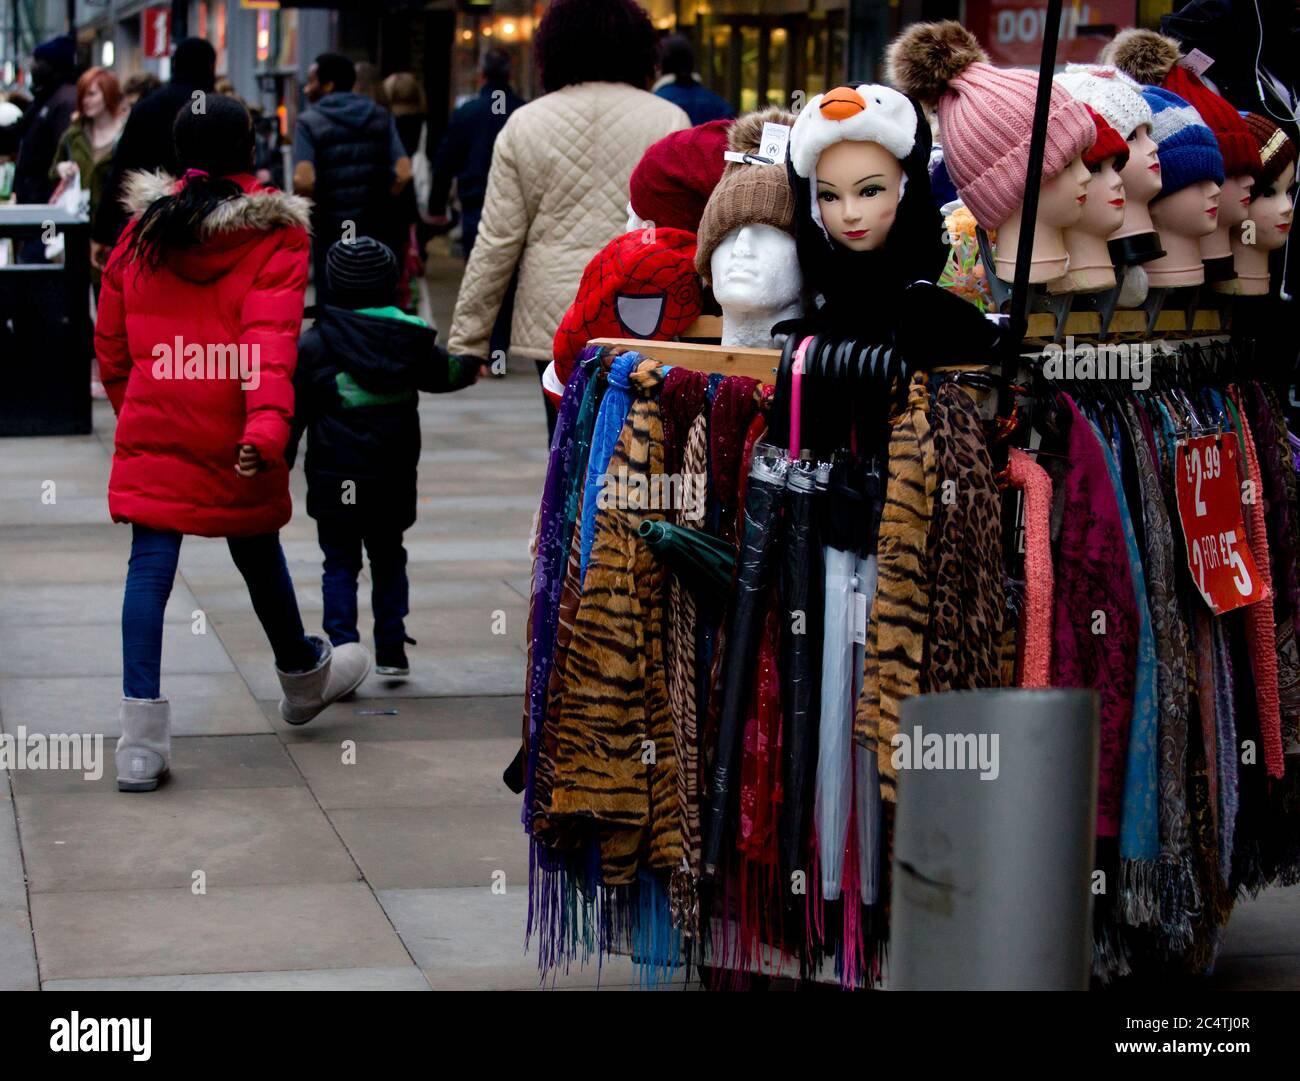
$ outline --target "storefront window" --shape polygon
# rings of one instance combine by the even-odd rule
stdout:
[[[480,59],[487,49],[495,47],[505,49],[512,58],[512,83],[519,92],[530,97],[540,92],[540,87],[536,86],[532,50],[533,33],[545,7],[545,3],[526,0],[498,0],[489,7],[485,6],[482,11],[462,9],[458,12],[454,38],[452,82],[453,105],[459,105],[478,93]]]

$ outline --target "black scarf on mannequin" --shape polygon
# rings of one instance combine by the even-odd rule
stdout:
[[[808,293],[824,298],[821,307],[800,324],[811,331],[878,342],[891,341],[899,308],[897,301],[904,287],[918,280],[934,282],[942,272],[949,252],[943,241],[943,220],[932,198],[928,169],[931,146],[930,127],[916,102],[917,132],[913,151],[901,162],[907,183],[884,247],[873,251],[852,251],[830,239],[812,213],[813,185],[797,174],[787,158],[788,175],[795,194],[795,231],[798,257]]]

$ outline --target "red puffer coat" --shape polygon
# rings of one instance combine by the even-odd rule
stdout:
[[[309,202],[260,185],[251,175],[231,176],[245,194],[221,204],[204,220],[205,241],[172,255],[154,272],[126,256],[134,225],[130,225],[112,254],[104,274],[94,341],[104,387],[118,417],[116,445],[108,492],[111,518],[154,528],[207,536],[244,536],[276,531],[289,520],[292,510],[284,452],[294,408],[293,376],[307,280]],[[176,182],[164,174],[135,173],[126,178],[124,200],[136,216],[152,202],[176,190]],[[255,445],[268,467],[253,477],[239,477],[234,467],[241,442]]]

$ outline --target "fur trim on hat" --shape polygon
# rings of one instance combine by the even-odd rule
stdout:
[[[891,43],[886,52],[886,76],[891,83],[905,94],[927,104],[934,104],[946,91],[949,83],[975,62],[988,62],[988,57],[972,33],[959,22],[948,20],[941,22],[915,24]]]
[[[1153,30],[1135,28],[1122,31],[1103,51],[1103,62],[1114,65],[1139,83],[1149,85],[1161,85],[1171,70],[1179,61],[1181,54],[1178,42]]]
[[[282,227],[299,227],[310,230],[310,200],[278,191],[253,191],[222,201],[203,219],[202,230],[205,237],[245,229],[267,231]],[[126,173],[120,203],[133,216],[141,213],[157,200],[175,194],[176,179],[161,169],[155,172],[139,170]]]
[[[742,115],[732,122],[727,133],[727,150],[739,153],[757,153],[761,147],[763,126],[768,122],[792,127],[797,122],[794,114],[781,108],[775,106]]]
[[[901,161],[910,154],[916,142],[917,114],[912,102],[897,90],[883,85],[864,84],[853,87],[841,87],[831,92],[814,96],[800,112],[791,134],[790,155],[795,172],[802,178],[811,178],[821,154],[829,147],[841,141],[874,142],[882,146]],[[850,113],[839,119],[830,118],[822,109],[830,94],[838,95],[830,101],[843,107],[833,111]],[[862,107],[852,113],[859,100]]]

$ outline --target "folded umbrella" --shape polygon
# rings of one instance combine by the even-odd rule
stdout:
[[[647,519],[639,526],[639,536],[644,539],[652,553],[683,579],[699,597],[709,599],[719,606],[725,602],[735,569],[735,554],[729,544],[698,529],[678,526],[663,520]]]
[[[733,799],[732,783],[737,761],[742,728],[752,689],[755,657],[764,608],[762,595],[769,584],[773,527],[789,467],[788,458],[770,459],[755,454],[747,487],[736,584],[725,649],[715,762],[701,861],[701,879],[708,882],[716,876]]]

